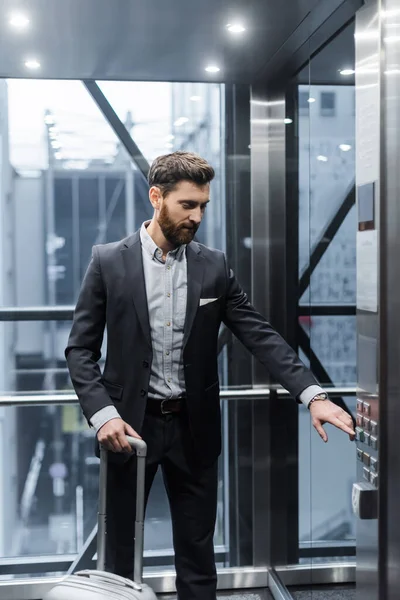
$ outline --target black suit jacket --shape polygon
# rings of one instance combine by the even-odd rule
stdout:
[[[137,232],[131,236],[116,243],[94,246],[91,261],[83,281],[65,354],[74,387],[87,420],[95,413],[108,405],[114,404],[122,418],[140,434],[143,421],[149,384],[152,350],[140,238]],[[217,352],[217,342],[220,325],[223,321],[255,357],[265,365],[272,376],[296,398],[308,386],[317,382],[292,349],[250,303],[228,266],[224,253],[193,242],[187,246],[187,307],[183,346],[183,355],[189,422],[196,453],[203,464],[211,464],[218,457],[221,447],[221,433]],[[107,331],[107,350],[104,374],[100,370],[98,364],[105,326]],[[218,298],[200,307],[200,298]]]

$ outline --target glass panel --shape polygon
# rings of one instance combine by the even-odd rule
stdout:
[[[7,490],[0,507],[0,580],[30,575],[35,576],[65,572],[80,550],[96,523],[97,513],[99,461],[94,455],[94,434],[87,426],[78,404],[66,404],[57,406],[10,406],[0,409],[0,460],[3,465],[0,477],[0,489]],[[252,401],[236,399],[222,402],[222,417],[229,429],[224,428],[223,450],[219,463],[217,523],[214,540],[217,564],[221,566],[237,565],[236,555],[241,554],[241,545],[246,546],[251,538],[251,519],[233,525],[244,499],[251,505],[251,492],[238,457],[246,456],[249,448],[236,445],[236,420],[228,417],[228,410],[235,412],[239,408],[242,416],[252,411]],[[161,478],[158,474],[150,495],[146,516],[145,531],[145,568],[150,571],[173,566],[172,536],[168,504]],[[26,558],[39,556],[48,558],[39,566]],[[235,526],[244,532],[243,537],[235,538]],[[228,469],[228,453],[232,462]],[[251,469],[246,468],[251,481]]]
[[[300,355],[322,384],[356,387],[356,314],[343,314],[343,305],[355,305],[356,264],[355,259],[356,235],[356,209],[352,206],[355,175],[355,130],[354,77],[340,75],[340,69],[354,66],[354,23],[351,23],[326,45],[297,76],[297,90],[299,213],[299,278],[311,266],[312,272],[301,297],[302,315],[298,323],[306,335]],[[303,563],[330,561],[340,554],[340,561],[347,550],[329,551],[329,547],[349,546],[349,557],[354,555],[354,521],[351,505],[351,487],[354,480],[356,467],[355,448],[344,433],[331,426],[324,426],[330,441],[324,445],[312,426],[309,413],[302,405],[299,409],[299,560]],[[355,396],[334,400],[355,416]],[[330,314],[314,316],[312,308],[319,305],[329,305]],[[306,306],[310,306],[310,314],[305,314]]]

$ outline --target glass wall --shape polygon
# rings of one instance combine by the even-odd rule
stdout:
[[[69,394],[73,392],[64,357],[64,350],[71,325],[70,318],[94,244],[116,241],[130,234],[152,215],[145,177],[130,157],[81,81],[0,80],[1,189],[0,307],[15,310],[15,315],[0,322],[0,396],[14,396],[16,405],[0,408],[0,461],[3,466],[0,489],[0,578],[65,571],[82,548],[96,521],[98,461],[94,456],[94,434],[87,427],[77,404],[17,406],[22,394],[37,395]],[[210,204],[198,236],[199,241],[216,248],[226,250],[225,145],[225,88],[220,84],[99,82],[99,87],[149,163],[158,155],[181,149],[196,151],[212,163],[216,171]],[[235,461],[240,451],[230,430],[228,401],[222,401],[224,448],[220,461],[218,514],[215,542],[218,565],[227,566],[241,563],[236,525],[237,512],[230,499],[246,489],[246,481],[229,473],[228,454]],[[145,529],[145,565],[151,569],[173,565],[172,537],[167,500],[161,477],[157,477],[150,496]],[[220,378],[222,387],[229,388],[226,347],[220,354]],[[21,311],[28,309],[38,314],[26,321]],[[47,556],[45,564],[32,566],[38,556]],[[53,310],[52,321],[41,313],[49,308]],[[5,457],[11,448],[12,461]]]
[[[293,141],[297,158],[297,185],[292,187],[292,196],[288,201],[298,205],[298,261],[299,319],[298,340],[300,354],[323,386],[344,387],[343,396],[333,401],[355,416],[356,356],[356,328],[355,305],[356,283],[356,226],[354,185],[355,179],[355,101],[354,78],[354,25],[353,21],[316,53],[297,75],[287,104],[294,108],[287,125],[287,139]],[[310,423],[310,414],[303,406],[299,408],[299,538],[301,562],[343,560],[343,556],[353,556],[355,551],[355,526],[351,503],[351,490],[355,475],[355,450],[345,434],[326,425],[329,443],[324,445]]]

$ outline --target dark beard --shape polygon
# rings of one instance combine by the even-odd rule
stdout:
[[[193,239],[198,228],[198,225],[194,224],[189,228],[181,225],[177,226],[170,218],[168,210],[165,204],[164,204],[160,212],[158,222],[163,234],[167,241],[175,247],[186,244],[189,244]]]

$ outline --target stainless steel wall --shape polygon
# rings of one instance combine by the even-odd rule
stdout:
[[[399,434],[400,414],[400,0],[381,0],[381,43],[382,47],[381,66],[381,254],[381,282],[380,295],[381,309],[380,382],[382,434],[381,441],[382,484],[380,498],[380,529],[382,557],[380,563],[381,594],[378,598],[386,600],[397,600],[400,596],[400,527],[399,510],[400,488],[400,438]]]
[[[400,306],[400,170],[400,0],[369,0],[357,14],[356,41],[356,56],[357,177],[359,210],[363,185],[374,183],[375,214],[374,225],[377,231],[376,252],[378,278],[375,282],[376,294],[366,298],[373,290],[374,264],[368,274],[365,269],[369,261],[364,259],[369,250],[363,242],[365,232],[359,232],[358,257],[358,316],[359,352],[358,362],[359,374],[359,398],[368,404],[374,420],[378,422],[378,452],[365,444],[365,431],[363,420],[360,429],[364,442],[358,445],[359,467],[358,472],[360,480],[371,479],[371,464],[365,461],[365,454],[378,459],[378,510],[375,519],[359,519],[357,534],[357,597],[361,600],[397,600],[400,596],[400,523],[398,517],[400,490],[400,439],[398,427],[400,420]]]

